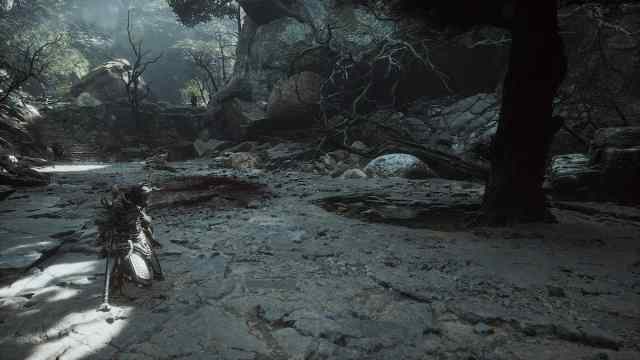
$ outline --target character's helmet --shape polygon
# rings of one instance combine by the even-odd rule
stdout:
[[[142,183],[137,185],[131,186],[127,192],[126,198],[136,205],[145,208],[148,204],[148,200],[150,195],[153,190],[151,186],[145,183]]]

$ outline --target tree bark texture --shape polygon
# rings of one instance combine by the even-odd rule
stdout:
[[[566,59],[561,38],[558,32],[556,0],[516,0],[513,21],[511,25],[512,41],[508,71],[504,82],[502,104],[498,129],[492,145],[492,167],[484,198],[484,214],[489,224],[502,225],[518,222],[533,222],[550,220],[542,187],[549,148],[555,134],[561,126],[557,118],[552,117],[553,100],[556,92],[566,73]]]

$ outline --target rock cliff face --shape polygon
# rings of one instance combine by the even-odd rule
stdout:
[[[234,76],[249,81],[252,102],[269,104],[269,116],[274,124],[310,124],[313,119],[300,119],[292,122],[291,116],[282,115],[289,112],[312,118],[318,101],[305,102],[308,109],[301,109],[300,102],[290,101],[291,110],[282,102],[283,84],[297,83],[305,89],[305,93],[323,93],[327,97],[327,79],[336,78],[342,67],[352,67],[355,71],[362,63],[370,63],[387,46],[400,46],[406,34],[401,31],[401,24],[375,16],[369,9],[357,6],[350,2],[330,0],[246,0],[240,2],[246,13],[245,21],[238,45]],[[452,91],[470,96],[480,92],[492,92],[499,82],[504,65],[506,49],[502,46],[474,46],[474,33],[445,42],[424,44],[429,47],[429,58],[425,60],[436,67],[441,74],[426,66],[410,61],[400,65],[402,69],[386,75],[386,70],[370,67],[381,82],[371,88],[371,93],[378,98],[388,97],[394,81],[399,80],[395,91],[401,102],[406,102],[422,96],[443,96]],[[443,83],[443,78],[447,79],[448,90]],[[300,78],[309,80],[300,85]],[[402,61],[411,60],[407,55]],[[279,100],[279,104],[273,104],[275,99]]]
[[[282,83],[303,72],[317,73],[324,80],[321,84],[324,98],[338,91],[327,91],[328,79],[335,80],[344,74],[341,67],[351,67],[351,80],[358,77],[358,66],[367,63],[394,40],[396,45],[410,38],[410,33],[403,30],[401,23],[382,19],[367,9],[348,1],[326,0],[245,0],[240,2],[246,13],[245,23],[239,40],[234,76],[246,80],[249,84],[251,101],[255,103],[268,103]],[[629,36],[638,30],[640,7],[636,5],[621,6],[620,13],[599,13],[597,8],[564,8],[560,18],[570,63],[569,73],[558,101],[556,112],[569,120],[570,125],[574,124],[581,136],[589,139],[594,131],[589,116],[602,119],[602,127],[638,124],[638,50],[637,37]],[[434,67],[426,66],[419,61],[407,61],[411,56],[404,57],[399,69],[374,68],[373,73],[383,79],[369,91],[373,102],[383,103],[395,82],[399,79],[395,93],[395,105],[406,104],[423,97],[434,99],[454,94],[466,97],[497,92],[497,104],[499,105],[500,85],[506,66],[509,36],[494,29],[478,29],[452,38],[436,40],[430,36],[413,36],[412,43],[426,46],[429,54],[424,60]],[[578,145],[574,136],[562,131],[554,151],[564,153],[575,151]],[[345,95],[336,98],[343,101],[339,106],[348,107],[357,94]],[[606,24],[598,20],[598,13],[605,18]],[[599,43],[602,51],[589,47]],[[590,102],[593,106],[581,106],[581,102]],[[343,88],[354,88],[353,84],[346,84]]]
[[[359,61],[390,37],[400,40],[403,34],[398,33],[400,24],[375,16],[371,11],[348,2],[328,0],[297,0],[288,2],[269,0],[240,1],[247,14],[247,20],[240,38],[235,74],[246,77],[253,83],[254,96],[258,100],[266,100],[276,82],[301,71],[326,72],[336,53],[348,54]],[[450,77],[450,84],[456,92],[471,94],[494,89],[499,81],[506,54],[504,47],[478,47],[473,37],[484,36],[475,33],[466,35],[436,46],[431,51],[431,62]],[[412,73],[412,77],[418,76],[424,89],[422,94],[445,94],[446,90],[434,75],[424,71],[423,75]],[[275,3],[289,3],[288,11],[281,10]],[[423,82],[430,77],[432,81]]]
[[[36,131],[33,130],[37,124],[42,118],[41,114],[35,107],[24,102],[16,97],[11,97],[8,104],[0,104],[0,154],[4,153],[17,154],[39,157],[43,156],[44,150],[40,143]]]

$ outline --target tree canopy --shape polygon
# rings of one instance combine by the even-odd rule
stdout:
[[[176,14],[180,22],[186,26],[192,27],[200,23],[203,23],[209,21],[214,18],[235,18],[239,8],[239,6],[236,1],[224,0],[166,0]]]

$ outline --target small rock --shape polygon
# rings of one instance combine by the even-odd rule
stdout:
[[[92,241],[96,239],[98,235],[98,230],[97,226],[92,226],[82,231],[80,235],[80,240],[90,240]]]
[[[248,142],[243,142],[235,146],[228,148],[227,151],[231,153],[245,153],[250,152],[254,150],[257,144],[258,143],[254,142],[246,141]]]
[[[383,263],[385,266],[394,268],[400,266],[402,262],[401,261],[400,259],[394,256],[387,256],[383,258]]]
[[[357,179],[368,178],[367,174],[363,171],[359,169],[349,169],[344,172],[340,177],[343,179]]]
[[[338,150],[331,152],[327,155],[330,155],[335,161],[340,162],[344,161],[349,158],[350,155],[349,152],[348,152],[344,150]]]
[[[547,286],[548,294],[549,296],[554,297],[566,297],[566,294],[563,288],[555,286]]]
[[[301,170],[304,172],[313,172],[314,168],[313,164],[307,163],[306,163],[301,166]],[[280,185],[279,183],[278,185]]]
[[[306,235],[306,231],[294,231],[290,233],[291,238],[293,242],[299,244],[303,242]]]
[[[328,167],[331,168],[335,166],[336,166],[337,162],[333,157],[328,154],[325,154],[322,158],[323,163]]]
[[[247,152],[241,152],[237,153],[233,153],[229,154],[224,158],[223,162],[224,166],[228,168],[241,169],[249,169],[257,167],[258,163],[258,159],[252,154]]]
[[[483,335],[490,335],[495,333],[495,329],[492,327],[482,322],[475,325],[473,330],[476,334]]]
[[[365,153],[369,151],[369,147],[367,145],[360,141],[356,141],[352,143],[351,148],[357,151]]]
[[[335,167],[333,171],[332,171],[330,175],[335,178],[341,176],[344,172],[350,168],[351,167],[341,161],[335,166]]]
[[[281,143],[267,149],[266,150],[266,155],[269,160],[274,161],[280,161],[298,159],[303,157],[308,151],[308,147],[306,144],[298,143]]]
[[[360,164],[362,160],[362,156],[352,153],[349,158],[346,162],[353,165],[354,166],[360,166]]]
[[[207,156],[223,150],[229,147],[231,144],[231,142],[212,139],[205,141],[198,138],[194,143],[194,148],[199,157]]]

